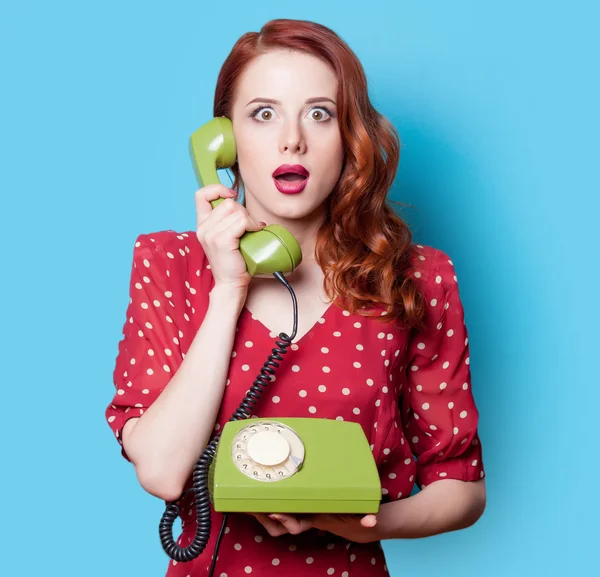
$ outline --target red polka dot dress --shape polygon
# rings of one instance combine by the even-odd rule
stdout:
[[[477,480],[485,476],[478,432],[478,412],[472,395],[467,332],[453,264],[444,252],[417,244],[411,273],[426,301],[426,328],[417,332],[349,313],[333,303],[307,334],[289,348],[273,382],[262,397],[256,412],[258,417],[312,417],[360,422],[368,439],[379,470],[382,486],[382,504],[409,497],[416,482],[420,488],[440,479]],[[194,233],[163,231],[139,236],[135,245],[130,286],[130,299],[114,372],[115,395],[105,412],[108,423],[122,447],[121,432],[126,420],[142,415],[173,377],[199,328],[208,306],[209,293],[214,283],[208,261]],[[215,576],[236,577],[240,575],[374,577],[389,575],[380,542],[359,544],[317,529],[297,535],[270,536],[255,518],[246,514],[230,514],[219,552]],[[244,307],[239,317],[227,382],[214,433],[227,422],[270,354],[276,336]],[[168,577],[206,577],[222,516],[214,511],[212,536],[203,554],[191,562],[178,563],[166,558]],[[182,531],[176,542],[186,547],[195,535],[196,521],[191,494],[182,499]]]

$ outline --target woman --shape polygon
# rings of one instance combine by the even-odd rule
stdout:
[[[422,537],[467,527],[480,518],[485,506],[484,474],[476,408],[470,384],[468,339],[452,261],[440,249],[412,244],[410,230],[385,202],[399,159],[399,143],[393,127],[371,107],[362,66],[347,45],[328,28],[305,21],[278,20],[240,38],[222,67],[216,89],[214,114],[232,119],[238,150],[233,191],[221,185],[208,185],[196,191],[197,231],[179,234],[170,230],[139,236],[135,245],[128,312],[114,374],[116,393],[105,414],[144,490],[166,501],[176,501],[190,485],[191,470],[211,437],[227,422],[257,374],[280,332],[291,333],[292,303],[287,289],[271,278],[250,278],[238,248],[238,238],[246,231],[260,230],[266,223],[280,223],[297,238],[303,253],[302,265],[287,277],[298,299],[298,333],[257,408],[259,417],[314,417],[360,422],[367,436],[381,477],[383,499],[377,516],[231,514],[220,546],[215,575],[387,575],[381,539]],[[216,539],[215,530],[204,552],[195,561],[169,564],[168,576],[207,576]],[[177,543],[187,547],[196,532],[196,519],[192,497],[181,499],[183,531]],[[228,198],[212,211],[210,200]],[[220,526],[221,515],[213,513],[213,528]],[[244,203],[233,200],[243,189]],[[416,482],[422,491],[410,496]]]

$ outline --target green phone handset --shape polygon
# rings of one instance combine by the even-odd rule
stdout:
[[[300,265],[302,258],[301,249],[295,238],[281,225],[271,224],[259,231],[247,232],[241,237],[239,249],[246,263],[250,276],[270,276],[276,272],[292,272]],[[193,133],[189,142],[190,154],[198,182],[201,186],[220,183],[216,168],[230,168],[236,161],[236,144],[231,120],[225,117],[216,117]],[[225,199],[221,198],[211,202],[214,209]]]
[[[208,444],[194,467],[192,488],[167,505],[159,526],[161,544],[169,557],[178,562],[192,561],[202,553],[209,539],[211,530],[211,503],[215,511],[225,513],[213,554],[209,577],[213,575],[219,546],[227,521],[227,513],[348,513],[365,514],[378,512],[382,493],[377,467],[365,433],[359,423],[317,418],[253,418],[257,404],[297,333],[297,301],[293,290],[282,273],[292,271],[300,264],[302,257],[299,245],[290,233],[280,225],[270,225],[259,231],[246,232],[240,239],[240,249],[251,275],[272,275],[289,290],[293,303],[293,334],[280,333],[271,352],[250,389],[230,419]],[[221,117],[212,119],[190,137],[190,153],[200,186],[219,182],[216,169],[229,167],[235,162],[236,150],[231,120]],[[180,547],[173,538],[173,525],[180,512],[177,504],[188,492],[193,492],[196,510],[197,526],[195,537],[187,547]],[[211,203],[215,208],[224,199],[218,199]]]

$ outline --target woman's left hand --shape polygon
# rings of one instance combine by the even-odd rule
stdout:
[[[287,533],[295,535],[313,528],[326,531],[351,541],[362,543],[367,543],[377,539],[374,531],[377,521],[376,515],[371,514],[363,516],[351,514],[324,514],[302,515],[280,514],[253,514],[257,519],[267,530],[270,535],[275,537]]]

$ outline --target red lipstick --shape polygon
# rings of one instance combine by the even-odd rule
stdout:
[[[276,187],[279,191],[285,194],[296,194],[302,192],[306,186],[309,176],[309,172],[301,165],[292,165],[284,164],[277,168],[273,173],[273,180]]]

